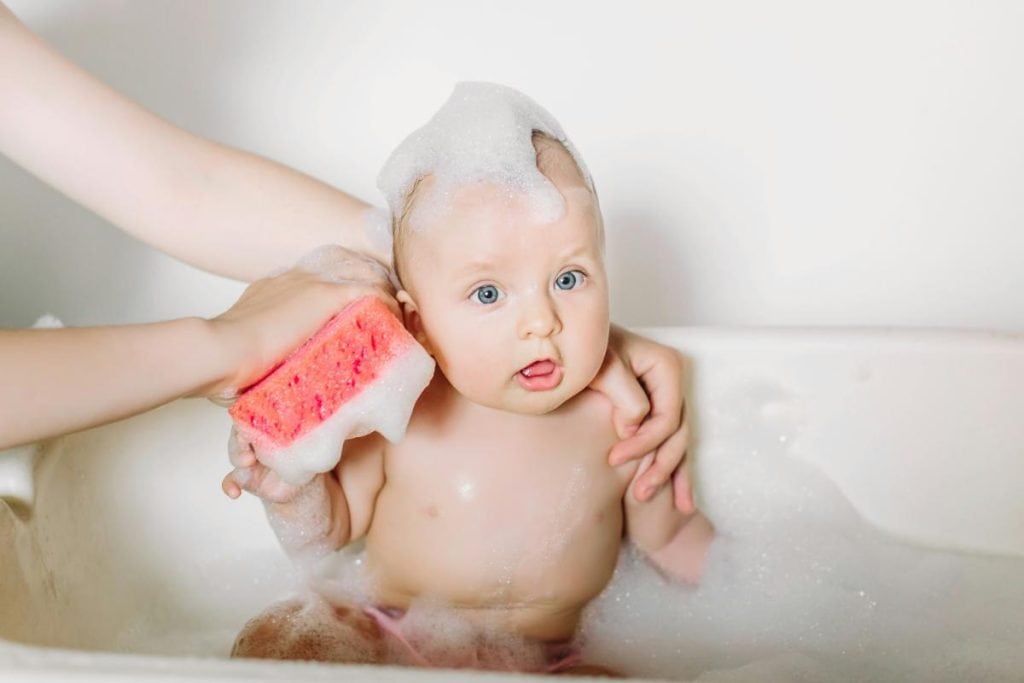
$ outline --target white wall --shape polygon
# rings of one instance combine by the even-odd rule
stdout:
[[[457,79],[495,80],[521,88],[557,115],[586,157],[599,186],[608,223],[615,319],[627,324],[968,326],[1024,332],[1024,40],[1024,5],[1014,2],[645,2],[507,2],[293,2],[286,0],[7,0],[28,24],[75,61],[161,115],[196,132],[271,156],[376,202],[375,172],[393,146],[434,111]],[[72,323],[124,322],[220,311],[240,290],[238,285],[204,275],[147,250],[0,160],[0,325],[26,325],[46,310]]]

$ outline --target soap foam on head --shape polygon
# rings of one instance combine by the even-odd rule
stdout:
[[[552,222],[561,217],[565,209],[561,194],[537,168],[533,132],[538,131],[560,142],[572,156],[588,186],[592,190],[592,181],[583,161],[555,118],[531,99],[511,88],[493,83],[465,82],[457,85],[449,99],[427,124],[414,132],[394,150],[378,176],[378,186],[387,200],[393,219],[401,216],[407,199],[417,181],[429,174],[434,178],[434,187],[419,200],[408,217],[409,227],[416,229],[442,215],[458,187],[487,182],[508,189],[512,194],[528,196],[538,222]]]

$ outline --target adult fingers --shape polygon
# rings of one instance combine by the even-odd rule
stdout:
[[[591,388],[607,396],[613,405],[613,423],[619,438],[623,439],[634,436],[651,407],[646,394],[633,372],[617,354],[609,349],[601,369],[590,385]]]
[[[397,318],[402,319],[401,309],[399,304],[394,296],[379,287],[363,284],[353,284],[347,286],[351,289],[350,302],[366,296],[374,296],[384,303]]]
[[[337,245],[323,245],[303,256],[296,264],[297,269],[315,274],[323,279],[335,282],[373,282],[389,288],[393,285],[390,270],[383,264],[372,258]]]
[[[688,437],[686,426],[684,425],[656,449],[654,461],[651,466],[636,482],[634,492],[635,497],[640,501],[649,500],[668,480],[672,473],[680,467],[684,459]]]
[[[673,499],[676,509],[685,514],[693,514],[696,510],[696,506],[692,492],[692,484],[689,475],[688,469],[685,465],[685,455],[684,458],[684,463],[680,465],[672,476],[673,492]]]
[[[637,458],[648,452],[655,450],[677,433],[684,421],[684,402],[681,379],[683,371],[683,360],[680,354],[674,352],[661,355],[659,362],[652,362],[643,368],[632,368],[638,373],[638,379],[647,393],[650,403],[650,412],[635,435],[614,446],[609,456],[609,461],[614,465]]]
[[[345,286],[347,291],[343,299],[349,302],[365,296],[376,296],[383,301],[396,316],[401,318],[400,308],[394,296],[396,282],[388,268],[381,263],[371,258],[337,245],[324,245],[305,255],[296,265],[296,269],[313,274],[326,281]]]
[[[652,405],[651,412],[634,435],[616,444],[609,453],[609,462],[613,465],[618,465],[631,460],[642,457],[646,453],[657,450],[664,443],[679,431],[683,423],[682,405],[667,407],[660,406],[652,396]]]

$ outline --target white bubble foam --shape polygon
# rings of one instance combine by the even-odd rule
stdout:
[[[299,568],[304,567],[334,550],[326,541],[333,523],[332,509],[327,488],[322,478],[303,486],[286,507],[287,513],[280,515],[275,504],[264,501],[268,520],[282,547]]]
[[[385,265],[361,254],[337,245],[323,245],[304,255],[296,264],[296,268],[315,274],[327,281],[340,284],[375,285],[386,287],[392,276]],[[373,211],[367,211],[365,218],[375,215]]]
[[[707,409],[716,411],[717,433],[703,433],[695,473],[701,484],[701,504],[720,534],[710,549],[703,581],[697,588],[667,583],[634,549],[625,548],[611,585],[587,610],[582,628],[585,661],[630,675],[705,681],[813,680],[818,681],[1013,680],[1024,667],[1024,560],[947,552],[898,542],[865,522],[833,483],[812,466],[792,456],[803,426],[803,406],[783,388],[769,382],[749,381]],[[420,600],[403,621],[428,657],[459,663],[476,655],[480,635],[441,606]],[[332,586],[316,585],[317,591],[339,601],[365,603],[373,588],[366,575],[338,568],[359,565],[359,554],[350,554],[320,576],[335,576]],[[486,635],[494,650],[527,661],[535,654],[525,642],[496,633]]]
[[[32,326],[33,329],[58,329],[64,327],[63,323],[54,315],[47,313],[38,318]]]
[[[414,602],[400,621],[403,636],[415,647],[418,655],[434,666],[498,670],[541,671],[546,663],[543,647],[513,633],[470,621],[443,603],[421,599]],[[392,641],[392,656],[398,661],[408,660],[408,653]]]
[[[573,157],[590,188],[592,183],[584,162],[556,120],[533,100],[511,88],[493,83],[465,82],[457,85],[449,99],[427,124],[415,131],[394,150],[378,175],[378,186],[384,195],[393,216],[399,216],[417,180],[431,173],[435,181],[432,191],[418,200],[408,221],[414,229],[443,213],[456,189],[469,184],[487,182],[506,188],[518,195],[529,196],[539,222],[550,222],[558,219],[565,210],[561,195],[549,180],[538,171],[532,137],[533,131],[539,131],[561,142]]]
[[[827,681],[868,681],[1009,679],[1024,669],[1024,560],[947,552],[900,543],[865,523],[830,479],[789,453],[790,445],[799,440],[801,405],[781,387],[752,381],[713,408],[734,418],[713,420],[726,426],[701,444],[696,472],[702,484],[702,506],[720,534],[711,548],[700,587],[668,585],[634,550],[624,551],[611,586],[589,607],[583,628],[590,660],[636,676],[725,681],[804,680]]]

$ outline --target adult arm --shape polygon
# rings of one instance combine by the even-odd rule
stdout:
[[[389,265],[391,257],[372,242],[364,227],[367,204],[306,175],[275,162],[204,139],[172,125],[124,97],[57,53],[0,4],[0,152],[51,186],[147,244],[203,270],[246,281],[253,281],[280,267],[295,263],[302,255],[323,244],[340,244]]]
[[[380,286],[370,283],[363,286],[325,282],[320,275],[297,269],[252,284],[229,310],[212,320],[189,318],[150,324],[103,327],[0,331],[0,449],[125,418],[183,396],[216,396],[228,395],[255,382],[353,298],[380,293]]]
[[[317,180],[269,160],[219,144],[181,130],[125,98],[54,51],[16,19],[9,10],[0,3],[0,152],[60,191],[151,246],[204,270],[247,281],[254,280],[323,244],[339,244],[389,265],[391,257],[372,242],[364,227],[367,204]],[[651,495],[676,470],[677,502],[688,505],[690,488],[680,464],[687,448],[681,389],[682,371],[667,348],[615,328],[608,364],[593,386],[611,397],[624,441],[612,453],[613,461],[638,457],[657,448],[656,466],[636,487]]]
[[[229,372],[215,343],[207,321],[195,317],[152,324],[112,327],[29,330],[0,330],[0,376],[4,377],[0,398],[0,449],[130,416],[221,381]]]

